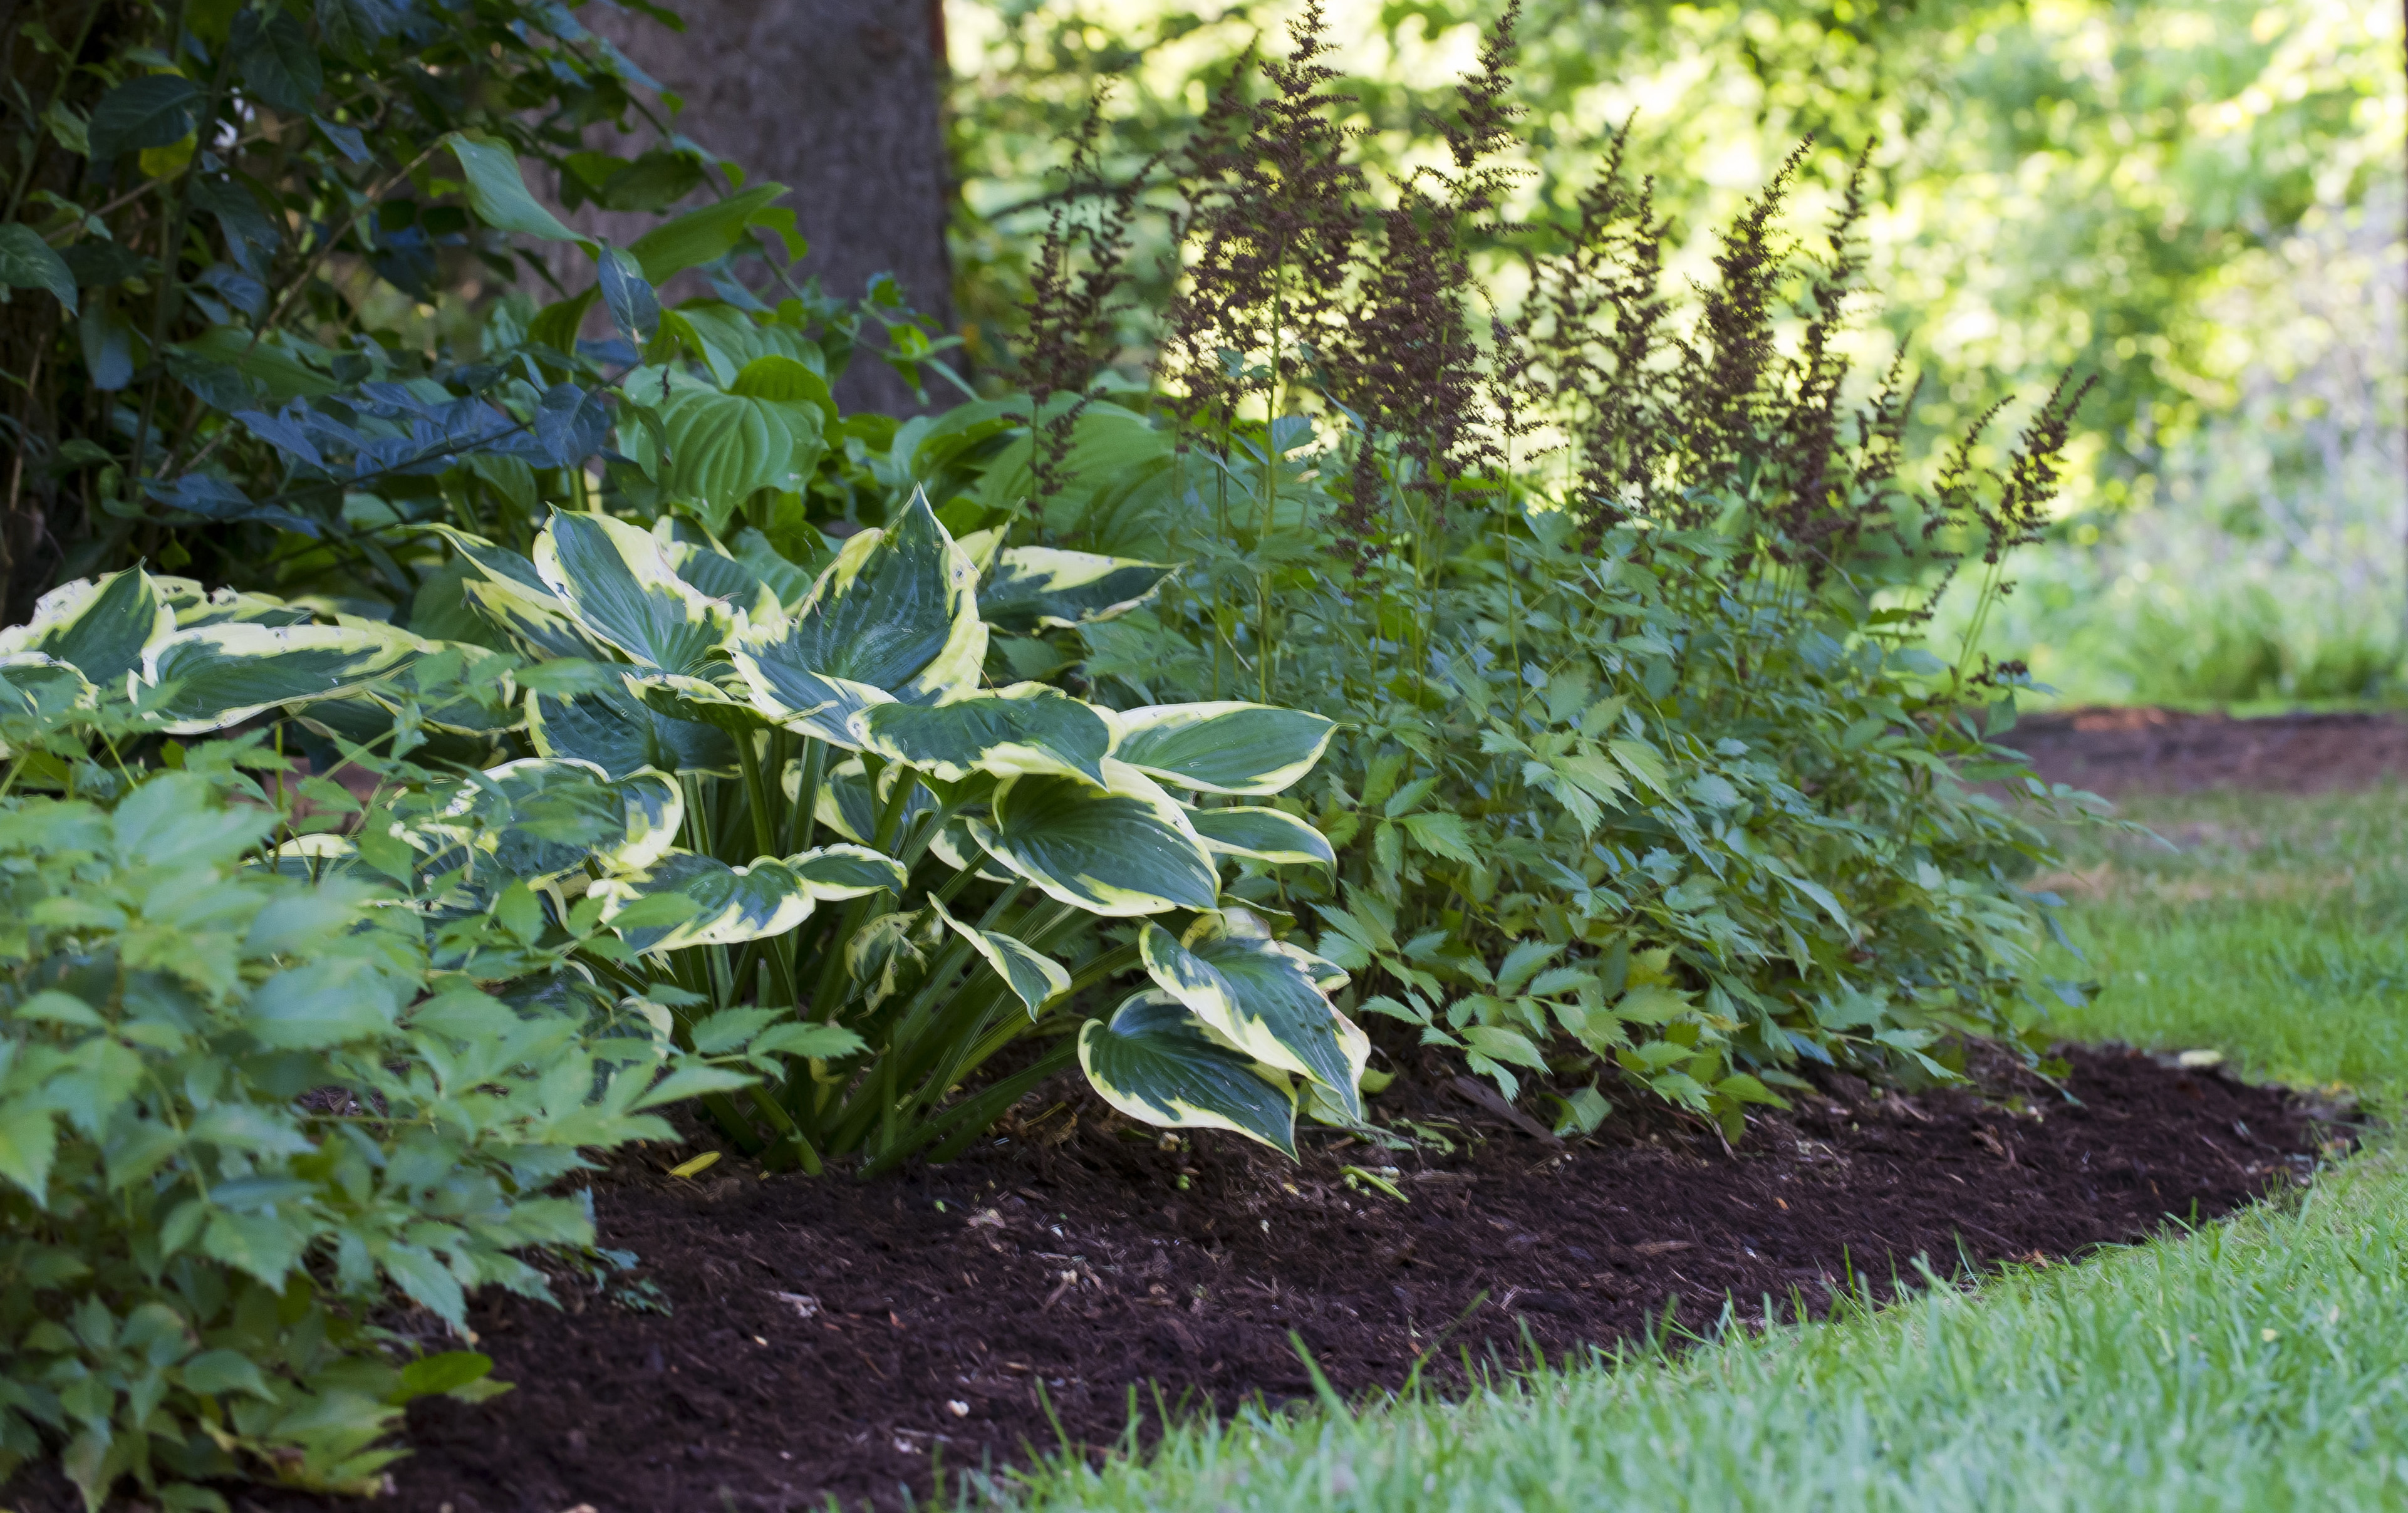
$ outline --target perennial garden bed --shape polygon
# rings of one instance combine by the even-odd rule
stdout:
[[[1656,1110],[1616,1117],[1593,1139],[1560,1147],[1499,1126],[1477,1104],[1432,1100],[1413,1114],[1456,1135],[1456,1151],[1384,1152],[1315,1137],[1299,1164],[1210,1132],[1167,1143],[1093,1102],[1041,1098],[965,1160],[872,1182],[773,1176],[724,1159],[690,1179],[667,1174],[695,1150],[634,1150],[595,1189],[602,1244],[638,1258],[603,1280],[561,1276],[561,1309],[490,1293],[471,1310],[472,1328],[514,1391],[478,1406],[432,1398],[413,1406],[387,1507],[416,1513],[815,1508],[924,1496],[938,1469],[999,1468],[1068,1441],[1095,1452],[1120,1441],[1138,1414],[1313,1394],[1291,1331],[1341,1394],[1400,1387],[1416,1367],[1442,1389],[1474,1366],[1712,1329],[1727,1304],[1745,1321],[1824,1310],[1852,1278],[1883,1295],[1925,1261],[1940,1272],[2054,1261],[2181,1222],[2210,1219],[2305,1176],[2330,1137],[2333,1111],[2205,1069],[2118,1049],[2072,1049],[2066,1096],[2027,1074],[1992,1069],[1983,1093],[1878,1094],[1847,1077],[1756,1119],[1736,1151],[1705,1126]],[[245,1488],[233,1504],[283,1513],[339,1505]],[[1350,1164],[1392,1180],[1403,1203],[1346,1172]],[[18,1489],[16,1506],[43,1509],[36,1489]]]

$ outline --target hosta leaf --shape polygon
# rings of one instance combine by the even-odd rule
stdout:
[[[41,725],[75,711],[94,709],[99,703],[99,692],[74,667],[30,652],[0,656],[0,722],[22,717]]]
[[[622,928],[622,934],[637,951],[664,951],[696,945],[736,944],[782,934],[809,917],[816,902],[811,886],[787,862],[764,857],[746,866],[736,866],[693,852],[670,851],[642,869],[595,882],[591,892],[603,899],[602,922],[614,923],[639,901],[672,894],[691,901],[694,908],[674,923]]]
[[[684,819],[683,790],[675,780],[649,769],[615,779],[595,764],[572,759],[531,758],[497,766],[466,785],[442,814],[418,827],[424,834],[464,845],[493,874],[495,889],[505,881],[549,882],[582,870],[590,859],[622,869],[641,870],[668,849]]]
[[[838,843],[781,858],[759,857],[746,866],[733,866],[715,858],[682,851],[669,851],[650,864],[595,883],[593,892],[606,901],[602,920],[618,925],[630,944],[644,952],[703,944],[733,944],[783,933],[807,918],[818,902],[849,899],[882,889],[900,893],[908,874],[898,862],[864,847]],[[655,915],[634,912],[674,897],[687,901],[691,908],[661,911]]]
[[[123,692],[126,674],[140,667],[144,653],[177,629],[175,612],[147,574],[136,568],[93,580],[77,580],[42,595],[28,624],[0,631],[0,656],[35,652],[74,667],[95,687]]]
[[[1020,1001],[1033,1021],[1045,1004],[1068,991],[1071,983],[1068,972],[1057,963],[1014,937],[976,928],[953,916],[933,894],[929,901],[942,922],[978,951]]]
[[[1016,773],[1065,772],[1082,776],[1099,786],[1104,781],[1101,765],[1114,735],[1104,714],[1063,692],[1033,682],[1006,688],[967,695],[934,705],[882,704],[866,710],[856,722],[868,749],[950,782],[961,782],[976,770],[1008,777]]]
[[[534,563],[545,584],[567,605],[586,629],[643,667],[673,674],[698,675],[717,654],[735,624],[731,605],[707,596],[678,575],[661,542],[646,532],[603,514],[557,512],[536,541]]]
[[[182,629],[150,645],[144,653],[141,682],[170,690],[156,709],[165,734],[203,733],[236,724],[269,707],[348,695],[437,651],[436,645],[386,626],[366,622],[275,626],[246,622],[232,622]]]
[[[1271,808],[1240,806],[1190,811],[1189,821],[1208,849],[1215,854],[1246,857],[1277,864],[1305,864],[1334,865],[1334,851],[1326,838],[1304,820]]]
[[[1317,984],[1309,953],[1267,938],[1234,932],[1221,916],[1209,915],[1197,920],[1182,942],[1152,923],[1144,927],[1140,943],[1144,964],[1158,987],[1176,998],[1229,1044],[1269,1065],[1301,1074],[1324,1087],[1351,1118],[1362,1117],[1357,1083],[1369,1053],[1369,1038],[1332,1006]]]
[[[782,603],[780,596],[754,568],[710,543],[670,539],[663,542],[665,554],[678,575],[708,597],[722,599],[751,613],[775,613]]]
[[[623,686],[561,699],[531,692],[527,698],[528,737],[540,756],[585,760],[617,779],[645,769],[718,776],[733,775],[738,769],[732,737],[721,728],[656,713]]]
[[[862,743],[845,720],[874,702],[931,704],[975,690],[986,647],[986,627],[978,619],[975,569],[917,492],[889,528],[853,535],[796,612],[739,624],[729,653],[765,716],[853,749]]]
[[[992,822],[968,820],[970,833],[997,861],[1056,899],[1098,915],[1124,917],[1154,914],[1175,908],[1210,909],[1217,897],[1217,874],[1183,812],[1145,776],[1109,759],[1102,765],[1108,785],[1100,787],[1079,778],[1049,774],[1013,776],[998,785],[991,802]]]
[[[990,625],[1008,631],[1025,632],[1048,627],[1069,627],[1110,619],[1140,605],[1157,590],[1175,566],[1043,547],[1004,549],[982,575],[978,589],[979,613]]]
[[[1294,1157],[1294,1094],[1267,1078],[1243,1056],[1211,1041],[1180,1002],[1166,993],[1145,991],[1125,1001],[1109,1020],[1091,1020],[1082,1029],[1078,1049],[1082,1069],[1097,1094],[1114,1108],[1134,1118],[1161,1127],[1223,1129],[1241,1133]]]
[[[836,843],[787,857],[785,863],[817,898],[824,901],[847,900],[882,889],[900,893],[909,874],[898,861],[866,846]]]
[[[814,814],[816,821],[850,840],[866,843],[874,836],[882,800],[892,792],[893,776],[885,777],[875,793],[859,757],[834,766],[824,778]],[[919,818],[938,807],[935,800],[923,785],[916,785],[905,804],[898,833],[909,833]],[[798,797],[800,764],[795,761],[787,766],[782,785],[785,797],[791,801]]]
[[[1147,707],[1118,714],[1123,735],[1113,756],[1164,782],[1197,790],[1237,796],[1267,796],[1281,791],[1312,769],[1336,728],[1333,721],[1307,712],[1243,702],[1216,702]]]

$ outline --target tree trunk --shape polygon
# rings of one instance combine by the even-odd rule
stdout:
[[[941,0],[669,0],[687,26],[681,35],[631,11],[613,16],[594,6],[580,15],[685,103],[671,126],[712,152],[742,165],[751,180],[782,182],[810,252],[797,267],[834,296],[858,298],[874,274],[892,273],[910,305],[951,328],[951,267],[945,239],[952,189],[940,120],[944,67]],[[837,388],[844,407],[909,414],[922,408],[900,378],[870,353],[863,352]],[[588,210],[569,219],[624,244],[652,222]]]

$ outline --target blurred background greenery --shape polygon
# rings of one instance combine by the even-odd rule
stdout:
[[[1987,437],[2002,452],[2019,420],[2067,367],[2100,374],[2054,529],[2013,564],[2020,590],[1988,623],[1982,650],[2026,660],[2060,702],[2291,703],[2400,698],[2408,592],[2408,451],[2403,445],[2403,124],[2408,119],[2398,7],[2332,0],[2041,0],[1999,4],[1857,0],[1744,5],[1527,0],[1518,76],[1530,141],[1517,213],[1537,222],[1567,214],[1612,130],[1628,122],[1631,167],[1652,176],[1694,273],[1709,267],[1712,232],[1805,136],[1816,138],[1791,226],[1812,237],[1855,154],[1870,143],[1880,201],[1870,219],[1859,370],[1877,373],[1899,350],[1941,397],[1930,422],[1954,430],[2012,395]],[[1294,1],[993,0],[950,7],[951,142],[961,192],[953,241],[958,311],[972,357],[997,352],[1025,291],[1025,252],[1058,201],[1067,137],[1106,86],[1103,176],[1126,180],[1190,129],[1231,60],[1254,42],[1279,48]],[[1410,171],[1406,128],[1473,65],[1490,0],[1328,0],[1328,18],[1366,160],[1390,175]],[[1140,223],[1141,255],[1167,246],[1168,203]],[[1952,604],[1933,627],[1953,652],[1964,627]],[[1151,342],[1134,323],[1125,333],[1133,363]],[[1511,266],[1487,270],[1510,300]]]

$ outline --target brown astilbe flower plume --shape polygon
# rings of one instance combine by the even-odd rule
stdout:
[[[1574,433],[1578,468],[1572,494],[1591,544],[1613,525],[1651,515],[1667,475],[1665,457],[1674,433],[1662,354],[1671,347],[1668,321],[1671,302],[1662,290],[1663,247],[1670,227],[1655,214],[1652,178],[1633,187],[1624,175],[1630,131],[1627,123],[1612,137],[1598,179],[1579,196],[1577,221],[1562,253],[1532,262],[1532,291],[1515,325],[1529,353],[1530,382]]]
[[[1510,6],[1483,44],[1479,71],[1459,84],[1457,112],[1437,123],[1450,149],[1451,170],[1423,170],[1398,184],[1397,204],[1379,214],[1378,252],[1358,283],[1343,343],[1330,349],[1325,367],[1328,388],[1363,423],[1342,528],[1358,546],[1375,531],[1381,497],[1371,433],[1385,432],[1412,465],[1410,487],[1426,497],[1432,528],[1442,523],[1448,493],[1468,473],[1504,463],[1503,440],[1530,425],[1520,410],[1492,411],[1498,373],[1484,360],[1473,307],[1481,293],[1469,251],[1474,237],[1500,238],[1513,229],[1499,219],[1499,207],[1515,173],[1499,157],[1518,141],[1512,127],[1520,111],[1507,103],[1519,9]]]
[[[1361,227],[1362,174],[1346,157],[1351,136],[1333,118],[1352,99],[1326,92],[1337,73],[1319,61],[1328,50],[1324,13],[1316,0],[1290,28],[1291,49],[1284,60],[1241,59],[1214,95],[1196,141],[1180,165],[1190,204],[1180,228],[1185,264],[1183,282],[1169,303],[1163,367],[1181,393],[1173,406],[1190,425],[1230,424],[1249,393],[1270,394],[1299,376],[1296,364],[1323,350],[1336,328]],[[1262,98],[1249,98],[1249,86],[1257,76],[1269,88]]]
[[[1691,473],[1683,495],[1667,497],[1666,523],[1688,528],[1705,524],[1716,508],[1711,497],[1727,490],[1763,442],[1769,409],[1768,381],[1780,358],[1771,314],[1788,258],[1776,231],[1781,209],[1812,145],[1811,137],[1790,152],[1767,186],[1719,238],[1716,281],[1706,289],[1696,329],[1680,341],[1683,353],[1677,370],[1674,419]]]
[[[1105,94],[1096,93],[1073,137],[1065,189],[1051,209],[1031,271],[1023,381],[1031,399],[1035,441],[1030,465],[1039,502],[1059,495],[1069,482],[1068,461],[1079,420],[1090,403],[1089,386],[1096,370],[1111,355],[1116,298],[1127,282],[1126,262],[1140,195],[1161,158],[1150,158],[1118,184],[1108,183],[1097,159]],[[1076,396],[1070,403],[1049,407],[1049,400],[1059,395]],[[1083,203],[1095,209],[1085,217],[1074,216],[1074,208]]]

